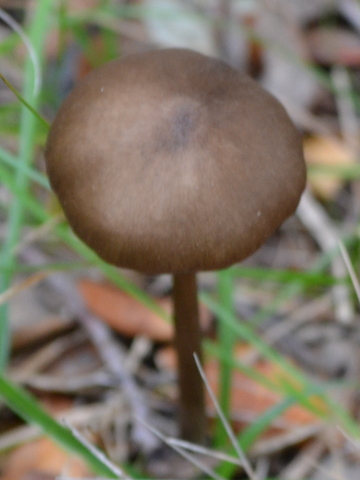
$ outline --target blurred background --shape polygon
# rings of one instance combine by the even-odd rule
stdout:
[[[174,454],[157,435],[134,418],[141,418],[167,437],[176,436],[176,380],[171,321],[171,280],[169,276],[145,276],[107,266],[73,236],[48,185],[42,155],[49,125],[67,94],[91,70],[112,59],[137,52],[166,47],[185,47],[223,59],[244,74],[250,75],[282,102],[302,135],[309,182],[298,209],[255,255],[225,272],[199,274],[201,318],[204,333],[205,371],[253,471],[236,461],[217,458],[214,451],[236,455],[212,402],[208,400],[209,440],[213,453],[200,459],[221,478],[252,479],[317,480],[358,478],[360,457],[359,434],[360,329],[358,276],[360,263],[359,212],[360,4],[358,0],[36,0],[0,0],[0,367],[0,479],[35,480],[92,476],[90,453],[74,457],[55,445],[60,442],[72,451],[71,441],[52,431],[51,420],[32,408],[32,401],[10,388],[20,384],[52,418],[64,418],[82,437],[105,451],[107,458],[125,470],[129,478],[211,478],[210,473]]]

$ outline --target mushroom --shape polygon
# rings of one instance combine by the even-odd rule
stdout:
[[[147,274],[171,273],[174,279],[173,290],[175,316],[175,345],[177,349],[180,399],[179,404],[179,421],[181,438],[202,444],[205,440],[206,426],[203,386],[193,358],[193,353],[201,354],[201,334],[198,319],[196,272],[223,269],[251,255],[297,207],[306,179],[300,135],[279,102],[252,80],[221,61],[186,49],[165,49],[132,55],[110,62],[91,72],[70,93],[60,108],[50,130],[45,151],[47,170],[53,188],[75,233],[104,260],[119,267],[134,269]]]

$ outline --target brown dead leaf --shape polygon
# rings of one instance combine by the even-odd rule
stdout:
[[[354,163],[355,160],[350,148],[348,148],[341,142],[329,137],[316,136],[304,140],[304,152],[306,163],[309,165],[320,165],[339,166]],[[343,180],[325,175],[321,176],[315,175],[309,179],[309,181],[315,193],[322,198],[327,199],[332,199],[343,185]]]
[[[128,337],[143,335],[155,341],[167,342],[172,340],[173,332],[172,324],[168,323],[154,312],[149,309],[129,295],[117,288],[111,285],[98,283],[88,280],[81,280],[78,285],[82,295],[91,311],[98,316],[110,326],[120,333]],[[202,305],[200,308],[200,320],[204,330],[210,323],[211,316],[209,311]],[[168,314],[172,314],[172,302],[170,298],[164,298],[156,301]]]
[[[78,285],[83,296],[90,310],[118,332],[128,337],[133,337],[137,335],[144,335],[156,341],[169,341],[172,336],[172,326],[163,319],[129,295],[112,285],[93,282],[89,280],[81,280]],[[163,299],[158,301],[159,305],[169,314],[172,306],[170,299]]]
[[[233,412],[235,420],[232,425],[235,431],[238,431],[247,424],[281,401],[281,396],[258,382],[245,375],[238,370],[234,370],[233,374],[231,396],[231,411]],[[266,432],[267,435],[277,432],[291,429],[295,427],[312,424],[317,421],[315,416],[300,405],[294,405],[286,410],[283,414],[278,417],[271,429]],[[216,394],[218,391],[218,369],[219,365],[217,361],[213,360],[205,365],[205,371],[211,386]],[[267,378],[273,380],[277,378],[278,374],[277,367],[265,360],[261,360],[254,366],[256,370]],[[209,398],[209,410],[214,410],[214,408]]]
[[[1,480],[50,480],[64,473],[68,476],[77,478],[90,477],[90,471],[82,460],[69,454],[58,446],[48,438],[40,438],[14,449],[8,457]],[[74,399],[66,396],[49,394],[43,393],[39,399],[43,408],[53,416],[69,410],[74,406]]]
[[[14,285],[9,288],[4,292],[0,294],[0,305],[7,302],[18,294],[22,291],[31,287],[43,280],[47,276],[53,272],[49,271],[42,271],[34,274],[22,281]]]
[[[267,410],[281,401],[280,395],[267,388],[258,382],[245,375],[238,370],[234,370],[233,374],[231,396],[231,410],[235,420],[232,423],[233,429],[237,432]],[[312,424],[317,421],[316,417],[307,410],[299,405],[294,405],[286,410],[282,415],[277,418],[275,424],[265,433],[268,435],[300,426]],[[173,371],[176,367],[176,357],[175,350],[169,347],[165,347],[157,352],[156,360],[160,368],[166,368]],[[219,372],[219,362],[215,359],[206,362],[204,368],[206,376],[217,398],[219,390],[218,380]],[[279,376],[279,372],[277,367],[264,359],[256,363],[254,367],[258,372],[267,378],[275,381]],[[248,347],[240,345],[236,349],[235,357],[240,358],[248,352]],[[208,411],[215,412],[214,406],[209,396],[206,399]]]
[[[66,473],[67,476],[81,478],[90,476],[90,472],[82,461],[77,458],[72,457],[47,438],[42,438],[27,444],[19,447],[10,454],[7,460],[1,480],[14,480],[37,479],[41,480]]]
[[[157,367],[161,370],[167,370],[173,373],[177,368],[177,364],[176,353],[174,347],[170,345],[167,345],[157,350],[155,354],[155,362]]]
[[[27,472],[25,475],[21,480],[57,480],[58,477],[54,475],[41,472],[37,471],[29,471],[31,472]]]
[[[12,334],[12,351],[16,351],[53,338],[69,332],[76,326],[76,322],[70,319],[65,319],[58,317],[49,317],[39,322],[36,322],[30,325],[22,325],[14,330]]]
[[[359,35],[347,29],[337,26],[333,28],[325,28],[323,27],[313,29],[306,34],[306,39],[308,43],[311,54],[314,60],[322,65],[341,65],[349,67],[360,66],[360,39]]]

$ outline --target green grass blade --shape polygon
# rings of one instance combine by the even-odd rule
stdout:
[[[24,390],[7,380],[4,376],[0,375],[0,395],[11,410],[15,412],[24,420],[29,423],[37,425],[42,429],[44,433],[64,448],[70,453],[79,456],[84,460],[94,473],[113,479],[119,478],[114,472],[89,450],[66,428],[54,420],[51,416],[46,413],[38,402]]]
[[[5,76],[0,73],[0,78],[6,85],[14,94],[23,105],[26,108],[37,118],[40,123],[48,129],[50,128],[50,124],[48,123],[46,119],[39,114],[34,107],[31,106],[29,102],[27,102],[23,96],[17,90],[6,78]]]
[[[329,178],[333,178],[345,180],[358,180],[360,177],[360,165],[357,163],[351,163],[353,164],[333,165],[327,164],[319,165],[309,165],[308,170],[309,176],[312,178],[322,177]]]
[[[234,343],[236,339],[231,331],[226,324],[219,319],[218,324],[218,340],[221,353],[219,365],[219,403],[222,411],[225,417],[229,418],[231,391],[232,377],[232,371],[231,360],[233,356]],[[218,272],[217,290],[219,302],[226,311],[233,312],[233,275],[228,269]],[[220,418],[216,421],[215,438],[215,446],[219,448],[224,445],[227,439],[227,435]]]
[[[235,278],[244,278],[264,282],[272,282],[282,284],[287,284],[294,282],[301,285],[305,288],[316,287],[323,287],[332,286],[341,283],[345,283],[347,280],[341,280],[335,278],[331,275],[313,271],[307,271],[305,272],[297,270],[298,271],[269,269],[258,267],[248,267],[239,265],[241,266],[233,267],[229,270]]]
[[[16,258],[14,254],[14,248],[18,241],[24,220],[24,203],[15,195],[9,207],[7,234],[0,252],[0,264],[8,268],[4,271],[0,271],[0,292],[7,289],[11,283],[12,268],[16,263]],[[53,7],[53,0],[43,0],[35,4],[28,34],[29,41],[38,58],[38,64],[42,66],[45,53],[45,41],[50,24],[50,14]],[[38,120],[26,105],[22,104],[20,120],[19,155],[19,160],[23,166],[30,166],[33,160],[35,147],[35,142]],[[0,306],[0,372],[4,369],[8,361],[10,340],[9,329],[8,307],[4,304]],[[33,65],[29,57],[25,64],[23,99],[37,111],[39,98],[34,91],[34,74]],[[23,169],[17,169],[15,177],[15,182],[20,192],[27,192],[29,185],[29,179]]]
[[[58,238],[64,242],[88,262],[101,270],[105,277],[134,298],[156,313],[166,321],[170,321],[169,315],[148,295],[145,292],[129,281],[119,271],[116,267],[108,264],[102,260],[88,247],[75,236],[67,225],[58,225],[54,227]],[[51,216],[46,211],[40,203],[32,196],[18,188],[13,177],[6,168],[0,164],[0,177],[3,183],[18,199],[27,211],[31,213],[36,220],[41,224],[50,220]],[[7,268],[15,269],[15,266],[10,266],[5,262],[0,260],[0,270],[5,274]]]
[[[5,164],[17,170],[21,170],[28,178],[30,180],[36,183],[44,188],[48,190],[50,189],[50,185],[48,180],[45,175],[44,175],[35,169],[27,165],[22,164],[17,157],[13,155],[0,146],[0,160]]]
[[[339,405],[335,405],[328,396],[323,393],[328,385],[315,386],[311,382],[303,373],[278,352],[266,344],[255,332],[253,327],[240,321],[236,316],[226,310],[208,295],[202,295],[201,297],[204,302],[217,316],[221,317],[224,322],[237,338],[241,338],[252,345],[265,358],[279,367],[279,372],[277,376],[279,380],[279,391],[286,397],[296,398],[300,404],[312,412],[319,417],[332,421],[335,419],[353,436],[360,437],[360,428],[352,422],[349,416]],[[316,402],[309,401],[309,396],[317,395]]]

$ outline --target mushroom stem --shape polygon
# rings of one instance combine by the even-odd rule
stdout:
[[[196,353],[201,361],[202,356],[201,349],[201,331],[199,322],[197,292],[196,276],[193,272],[189,274],[177,274],[173,276],[173,289],[175,332],[175,346],[177,351],[179,384],[179,415],[180,435],[182,439],[199,444],[204,444],[206,436],[206,427],[205,404],[204,387],[199,373],[194,360],[194,353]]]

